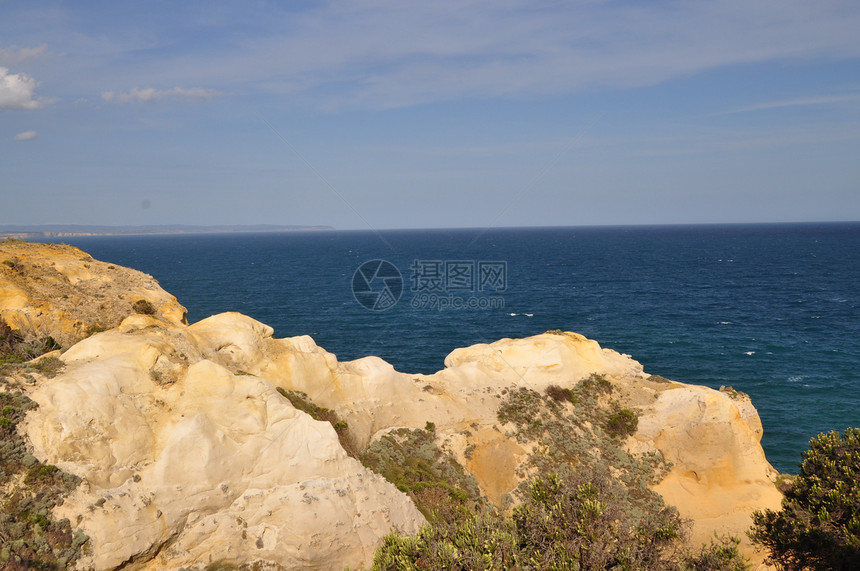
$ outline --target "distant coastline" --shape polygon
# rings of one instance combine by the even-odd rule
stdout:
[[[205,234],[246,233],[269,233],[311,231],[324,231],[335,230],[330,226],[267,225],[225,225],[205,226],[183,225],[125,226],[98,226],[54,224],[50,225],[0,225],[0,238],[32,239],[37,238],[102,236],[137,235]]]

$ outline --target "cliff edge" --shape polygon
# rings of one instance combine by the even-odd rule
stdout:
[[[94,260],[76,248],[0,241],[0,290],[0,318],[21,336],[54,337],[63,347],[61,371],[52,378],[31,371],[28,382],[7,381],[7,390],[21,390],[36,404],[17,427],[34,459],[80,478],[80,483],[51,513],[87,535],[78,568],[172,569],[259,562],[273,568],[335,569],[368,566],[382,537],[391,530],[413,533],[426,521],[409,495],[355,459],[402,429],[421,431],[474,482],[482,497],[502,507],[515,500],[516,488],[548,458],[569,463],[609,456],[608,448],[631,466],[649,465],[648,485],[693,522],[692,542],[705,542],[716,533],[744,536],[753,509],[778,508],[782,497],[772,482],[776,475],[760,447],[761,423],[748,397],[738,393],[682,384],[646,374],[638,362],[572,332],[555,332],[456,349],[445,360],[445,369],[431,375],[401,373],[376,356],[343,363],[306,336],[275,340],[272,328],[238,313],[224,313],[188,326],[183,308],[149,276]],[[299,408],[295,394],[336,415],[338,423],[318,421]],[[571,446],[565,455],[549,455],[545,449],[554,429]],[[635,428],[614,433],[612,421],[636,417]],[[136,312],[131,307],[137,299],[148,300],[154,311]]]

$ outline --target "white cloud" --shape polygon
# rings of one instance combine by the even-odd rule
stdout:
[[[0,48],[0,63],[8,65],[16,65],[27,62],[47,54],[47,45],[43,44],[32,48],[19,48],[14,45],[4,48]]]
[[[15,140],[20,141],[24,141],[36,139],[38,137],[38,133],[35,131],[26,131],[20,133],[15,136]]]
[[[209,99],[227,94],[212,89],[194,88],[187,88],[177,87],[165,90],[159,90],[150,87],[141,89],[136,88],[124,93],[116,93],[112,91],[102,92],[101,96],[104,101],[110,103],[114,102],[124,103],[151,102],[169,98],[202,100]]]
[[[41,107],[50,102],[44,98],[35,98],[35,91],[40,84],[34,78],[22,73],[14,74],[10,74],[8,69],[4,67],[0,67],[0,109],[36,109]]]

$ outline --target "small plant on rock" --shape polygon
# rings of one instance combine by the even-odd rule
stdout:
[[[557,385],[549,385],[545,390],[545,394],[557,402],[565,402],[576,403],[576,398],[571,390],[563,388]]]
[[[148,301],[143,299],[139,299],[132,304],[132,307],[135,313],[145,315],[153,315],[156,311],[154,306]]]
[[[623,409],[610,416],[607,420],[605,428],[607,433],[614,437],[626,437],[635,433],[638,427],[638,418],[635,412],[629,409]]]

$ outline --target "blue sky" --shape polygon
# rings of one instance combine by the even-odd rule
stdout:
[[[330,225],[341,229],[860,220],[860,2],[773,0],[653,2],[507,0],[304,2],[61,2],[0,0],[0,224],[275,224]]]

